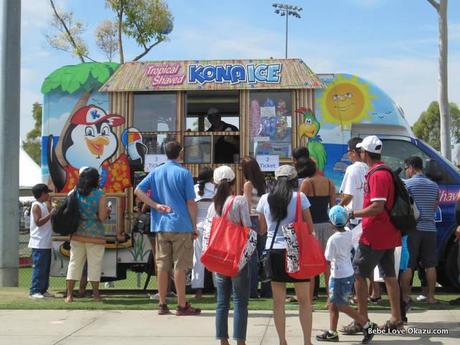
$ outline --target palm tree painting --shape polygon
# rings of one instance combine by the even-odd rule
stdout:
[[[97,91],[104,84],[118,67],[116,63],[92,63],[64,66],[51,73],[42,84],[42,92],[44,96],[43,128],[42,139],[42,167],[43,175],[48,176],[56,191],[65,193],[73,189],[78,179],[79,170],[83,167],[94,167],[99,170],[101,177],[99,186],[106,192],[123,192],[125,188],[131,186],[128,160],[126,154],[118,152],[119,137],[114,129],[125,124],[125,119],[122,115],[108,113],[108,95]]]

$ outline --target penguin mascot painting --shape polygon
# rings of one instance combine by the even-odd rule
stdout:
[[[112,128],[125,124],[125,120],[121,115],[108,114],[100,107],[93,105],[88,105],[78,109],[70,118],[68,126],[64,130],[57,145],[55,146],[51,135],[48,144],[48,165],[51,179],[57,191],[62,193],[66,193],[73,189],[77,183],[79,168],[84,167],[93,167],[99,170],[100,178],[99,187],[108,193],[118,193],[131,186],[130,171],[127,154],[121,154],[114,160],[118,147],[118,139]],[[66,164],[61,164],[62,160]]]

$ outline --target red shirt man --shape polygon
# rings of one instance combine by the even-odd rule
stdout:
[[[358,299],[358,312],[368,320],[367,305],[367,299],[368,295],[366,279],[372,276],[375,267],[378,266],[383,274],[391,306],[391,317],[382,328],[389,330],[398,329],[404,326],[401,322],[399,288],[395,273],[394,260],[394,248],[401,245],[401,235],[391,222],[388,211],[393,207],[395,190],[391,173],[384,170],[375,171],[378,166],[383,164],[381,157],[383,142],[376,136],[368,136],[360,143],[355,146],[361,150],[361,159],[368,165],[369,169],[366,179],[366,183],[364,192],[363,209],[350,212],[350,218],[361,217],[363,230],[353,262],[355,274],[355,286]],[[367,331],[365,327],[363,331]]]
[[[388,210],[392,208],[394,201],[394,185],[392,176],[390,172],[386,170],[382,170],[374,171],[378,166],[384,164],[381,160],[371,166],[366,176],[366,184],[364,190],[363,208],[368,208],[374,201],[384,201],[385,211],[377,215],[363,218],[362,225],[363,231],[360,239],[360,243],[369,246],[373,249],[378,250],[391,249],[401,245],[401,233],[391,222]]]

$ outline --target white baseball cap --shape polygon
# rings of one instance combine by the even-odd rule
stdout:
[[[296,178],[297,176],[297,172],[295,168],[293,166],[289,165],[280,165],[275,171],[275,178],[277,179],[280,177],[286,177],[289,179],[287,180],[292,180]]]
[[[355,148],[361,148],[368,152],[379,154],[381,154],[383,147],[383,143],[377,136],[373,135],[372,136],[368,136],[364,138],[362,142],[357,144]]]
[[[216,184],[220,184],[223,180],[227,180],[229,182],[233,181],[235,178],[235,174],[234,172],[229,166],[223,165],[214,170],[213,177],[214,183]]]

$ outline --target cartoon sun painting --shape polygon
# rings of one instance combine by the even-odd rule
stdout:
[[[350,128],[352,123],[360,122],[362,120],[369,117],[369,112],[373,110],[372,101],[376,96],[371,94],[367,83],[359,81],[357,75],[350,78],[345,77],[344,75],[338,74],[335,80],[328,85],[326,89],[323,90],[322,95],[318,100],[324,122],[340,124],[344,128]]]

